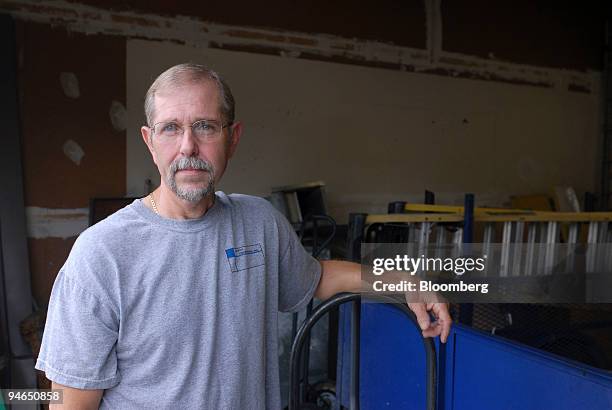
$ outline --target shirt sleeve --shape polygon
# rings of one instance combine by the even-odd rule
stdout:
[[[119,324],[119,317],[109,304],[82,287],[62,269],[58,275],[52,290],[40,354],[35,366],[39,370],[44,371],[48,379],[60,384],[75,388],[86,389],[108,389],[118,384],[120,379],[117,368],[116,346]]]
[[[293,312],[298,311],[304,307],[313,297],[319,282],[321,275],[321,266],[318,260],[311,256],[304,248],[292,227],[283,215],[279,213],[277,216],[277,221],[279,228],[279,243],[286,246],[281,248],[279,267],[279,310],[283,312]]]

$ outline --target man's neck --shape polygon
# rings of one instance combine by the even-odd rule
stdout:
[[[172,192],[162,185],[152,192],[153,200],[156,206],[157,210],[155,210],[149,196],[145,198],[144,205],[157,213],[161,216],[166,218],[180,220],[196,219],[200,218],[213,206],[215,196],[214,191],[197,202],[188,201],[179,198]]]

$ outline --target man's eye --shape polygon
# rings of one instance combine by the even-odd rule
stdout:
[[[208,122],[202,121],[200,122],[199,122],[194,125],[194,129],[198,131],[207,131],[211,129],[211,125]]]
[[[178,129],[178,128],[177,124],[173,123],[169,123],[162,126],[164,127],[161,128],[161,132],[166,133],[173,133],[177,131]]]
[[[197,132],[202,134],[209,135],[216,134],[219,128],[217,124],[213,122],[207,121],[202,121],[195,124],[194,125],[194,132]]]

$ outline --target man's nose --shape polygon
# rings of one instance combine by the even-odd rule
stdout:
[[[180,150],[181,154],[187,157],[190,157],[198,154],[198,145],[194,135],[193,134],[191,127],[186,127],[181,137],[181,141]]]

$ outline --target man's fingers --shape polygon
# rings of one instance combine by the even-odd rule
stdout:
[[[435,337],[441,335],[443,328],[440,323],[436,322],[435,322],[427,329],[422,331],[422,333],[423,337],[427,338],[428,337]]]
[[[424,331],[429,328],[431,323],[429,315],[425,304],[421,303],[409,303],[408,306],[415,314],[420,328]]]
[[[437,319],[437,321],[441,326],[441,336],[440,336],[442,343],[445,343],[450,333],[452,323],[452,319],[448,310],[448,304],[435,304],[432,308],[432,310]]]
[[[440,336],[441,343],[446,343],[451,329],[452,319],[448,310],[448,304],[444,303],[409,303],[408,306],[415,314],[420,327],[421,328],[423,337],[433,337]],[[432,324],[428,311],[432,312],[436,319]]]

